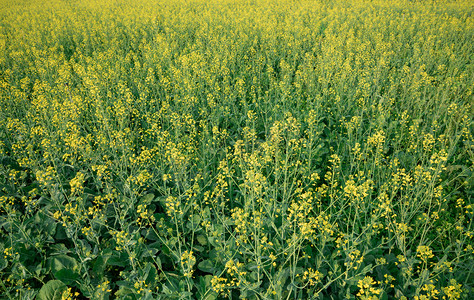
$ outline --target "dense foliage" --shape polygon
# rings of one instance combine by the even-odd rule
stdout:
[[[0,7],[0,296],[8,299],[239,299],[474,299],[473,184],[474,158],[473,118],[474,58],[474,4],[470,1],[440,1],[174,0],[3,0]]]

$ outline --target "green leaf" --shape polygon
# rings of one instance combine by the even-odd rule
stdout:
[[[213,290],[210,295],[209,293],[204,299],[207,300],[213,300],[217,299],[217,295]]]
[[[68,285],[72,285],[80,279],[80,275],[70,269],[62,269],[53,274],[56,278],[57,279]]]
[[[137,299],[132,289],[124,286],[121,286],[117,292],[115,294],[116,297],[122,299]]]
[[[210,258],[217,261],[218,259],[218,252],[214,249],[212,249],[209,253],[209,258]]]
[[[58,280],[50,280],[41,288],[38,294],[36,299],[39,300],[60,300],[62,297],[63,292],[67,289],[67,287],[62,281]]]
[[[141,300],[152,300],[154,299],[152,294],[150,292],[146,292],[144,296],[141,297]]]
[[[65,230],[64,227],[65,226],[59,225],[56,226],[56,231],[54,237],[55,240],[63,240],[67,239],[67,235]]]
[[[191,297],[193,294],[191,292],[183,291],[179,293],[180,300],[181,299],[191,299]]]
[[[72,271],[78,270],[79,267],[77,261],[73,258],[69,256],[65,255],[58,255],[50,258],[50,267],[52,272],[55,273],[63,269],[67,269],[74,270]]]
[[[132,284],[128,281],[117,281],[116,284],[118,286],[128,288],[132,288]]]
[[[203,245],[207,245],[207,238],[203,235],[199,235],[197,236],[197,240],[201,245],[205,246]]]
[[[154,200],[155,196],[154,194],[150,193],[151,194],[146,194],[146,195],[142,197],[141,202],[141,203],[145,204],[149,204],[150,203]]]
[[[159,270],[162,270],[162,264],[161,259],[158,255],[155,259],[156,264]]]
[[[199,279],[199,283],[198,290],[200,297],[198,298],[202,299],[206,299],[213,300],[217,298],[217,294],[212,290],[212,285],[211,281],[213,277],[212,275],[206,275],[204,276],[200,276]]]
[[[157,271],[155,267],[155,266],[148,262],[143,270],[142,278],[144,278],[146,284],[150,284],[155,281],[157,275]]]
[[[140,256],[140,260],[141,259],[148,257],[155,257],[158,252],[158,250],[153,248],[146,248],[148,249],[144,249]]]
[[[55,255],[66,254],[72,252],[62,243],[58,243],[51,245],[51,250],[52,248],[51,255]]]
[[[41,274],[46,272],[46,268],[44,268],[44,262],[40,262],[36,267],[36,268],[33,269],[35,274],[39,277]]]
[[[366,266],[361,270],[361,274],[365,275],[366,274],[371,271],[372,267],[372,264],[370,264]]]
[[[103,273],[107,264],[107,262],[111,256],[112,254],[112,250],[107,248],[107,249],[104,250],[101,255],[98,256],[95,262],[93,267],[93,271],[97,277],[101,278],[103,277]]]
[[[210,273],[214,273],[215,269],[214,266],[210,260],[204,260],[198,264],[198,269],[204,272]]]
[[[203,252],[205,250],[204,247],[196,245],[193,246],[193,251],[199,252]]]
[[[8,263],[6,259],[5,260],[3,256],[1,257],[0,258],[0,271],[7,267],[8,265]]]
[[[141,232],[142,236],[149,240],[154,241],[159,241],[160,239],[158,235],[151,229],[143,229]]]
[[[105,269],[107,262],[107,260],[111,257],[109,256],[100,255],[95,262],[93,267],[93,271],[98,278],[103,278],[103,273]]]
[[[193,230],[197,228],[201,222],[201,217],[197,214],[195,214],[190,217],[190,220],[187,224],[187,228]]]
[[[116,252],[110,258],[107,263],[110,265],[122,267],[125,267],[129,265],[129,261],[128,257],[126,253],[122,253]]]

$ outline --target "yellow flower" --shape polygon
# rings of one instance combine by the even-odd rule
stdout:
[[[378,295],[381,294],[382,291],[383,290],[375,287],[376,283],[371,276],[365,276],[365,278],[358,281],[359,293],[358,291],[357,295],[360,299],[367,300],[374,300],[378,299]]]
[[[84,186],[83,187],[85,180],[85,176],[82,172],[78,172],[75,177],[71,180],[70,179],[71,193],[73,195],[82,193]]]
[[[417,256],[425,262],[429,259],[433,257],[435,257],[434,256],[431,250],[428,246],[421,245],[417,247]]]

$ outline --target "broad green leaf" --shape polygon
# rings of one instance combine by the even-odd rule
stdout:
[[[74,271],[78,269],[79,267],[77,261],[73,258],[69,256],[65,255],[58,255],[50,258],[51,270],[54,274],[55,273],[62,269],[69,269]]]
[[[116,285],[121,287],[132,288],[132,284],[128,281],[118,281],[117,280]]]
[[[196,245],[193,246],[193,251],[199,252],[203,252],[205,250],[204,247]]]
[[[150,193],[151,194],[146,194],[146,195],[142,197],[141,202],[141,203],[146,204],[150,203],[154,200],[155,196],[154,194]]]
[[[121,253],[116,251],[112,254],[107,262],[108,265],[118,266],[123,267],[125,267],[129,265],[129,259],[126,253]]]
[[[0,259],[0,271],[7,267],[8,265],[8,263],[6,259],[5,260],[3,256],[1,256]]]
[[[207,245],[207,238],[203,235],[199,235],[197,236],[197,240],[201,245],[205,246],[203,245]]]
[[[103,251],[102,250],[102,254],[98,256],[94,263],[94,268],[93,266],[92,270],[95,274],[97,276],[100,278],[102,278],[106,265],[107,267],[107,262],[112,255],[112,250],[108,248]]]
[[[115,296],[120,299],[137,299],[132,289],[129,288],[124,286],[121,286],[117,292],[115,292]]]
[[[38,294],[36,299],[39,300],[60,300],[62,297],[63,292],[67,289],[67,287],[62,281],[58,280],[50,280],[41,288]]]
[[[72,285],[80,279],[80,275],[70,269],[62,269],[54,273],[55,278],[59,280],[68,285]]]
[[[155,257],[158,252],[158,250],[154,248],[146,247],[148,248],[143,250],[141,256],[140,254],[140,259],[143,259],[147,257]]]
[[[157,274],[157,271],[154,265],[148,262],[147,262],[145,267],[142,272],[142,276],[147,284],[154,282]]]
[[[142,236],[146,238],[147,240],[154,241],[159,241],[159,237],[157,235],[154,230],[150,229],[143,229],[141,232]]]
[[[217,293],[216,293],[213,291],[212,291],[206,295],[204,299],[207,300],[213,300],[217,299]]]
[[[95,262],[93,267],[93,271],[98,278],[102,278],[103,277],[103,273],[105,269],[107,262],[111,255],[102,255],[98,256]]]
[[[71,252],[71,250],[66,247],[63,243],[59,243],[51,245],[51,249],[53,250],[51,253],[51,255],[56,255],[67,254]]]
[[[214,266],[210,260],[203,260],[205,261],[201,261],[198,265],[198,269],[204,272],[211,273],[213,273],[215,270]]]

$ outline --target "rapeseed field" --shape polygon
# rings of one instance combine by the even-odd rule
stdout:
[[[263,0],[2,0],[0,4],[0,299],[312,299],[474,299],[473,177],[474,167],[473,109],[474,67],[474,2],[466,0],[453,1],[357,0],[349,1]]]

